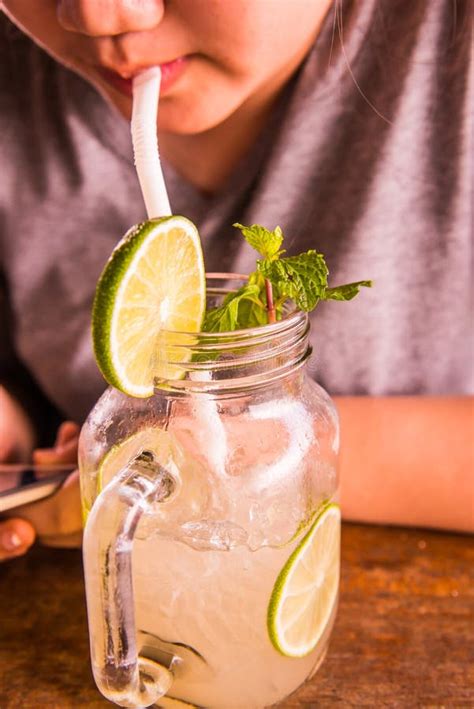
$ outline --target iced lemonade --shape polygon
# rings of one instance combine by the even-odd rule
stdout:
[[[148,428],[137,433],[108,453],[98,475],[99,487],[116,475],[132,451],[149,450],[175,475],[179,467],[180,484],[175,496],[143,517],[135,536],[133,551],[134,601],[139,654],[172,668],[173,683],[167,695],[156,704],[163,707],[182,706],[171,699],[210,709],[262,709],[284,699],[316,669],[324,656],[336,610],[339,568],[340,520],[339,507],[327,497],[336,487],[335,470],[323,467],[315,451],[303,446],[283,478],[277,467],[282,453],[274,442],[261,452],[261,468],[251,475],[244,459],[221,470],[196,435],[191,435],[181,419],[174,432]],[[266,425],[280,439],[284,438],[285,417],[298,416],[297,407],[289,404],[284,416],[273,415]],[[247,440],[252,447],[252,428],[259,420],[257,406],[253,422],[250,415],[244,423],[248,430]],[[99,625],[102,621],[93,614],[102,612],[89,603],[90,626]],[[307,502],[318,498],[320,503],[312,510]],[[231,418],[225,424],[228,434],[232,428]],[[262,487],[263,475],[272,483]]]

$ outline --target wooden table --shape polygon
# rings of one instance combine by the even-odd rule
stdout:
[[[474,706],[474,590],[472,580],[474,565],[474,546],[470,537],[442,533],[346,524],[343,530],[342,590],[340,608],[327,659],[315,677],[282,705],[286,709],[333,707],[461,708]],[[2,602],[0,633],[0,709],[61,709],[78,708],[102,709],[113,706],[100,696],[93,683],[89,666],[87,633],[80,552],[52,550],[38,547],[25,558],[0,565],[0,595]]]

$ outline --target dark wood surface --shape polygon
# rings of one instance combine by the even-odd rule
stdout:
[[[409,707],[449,708],[474,707],[474,547],[472,538],[462,535],[346,524],[343,529],[342,580],[340,607],[327,658],[317,675],[281,706],[287,709],[330,707]],[[37,547],[24,558],[0,565],[0,596],[2,605],[0,632],[0,709],[67,709],[81,707],[102,709],[113,706],[100,696],[94,685],[89,667],[88,644],[80,552],[48,549]]]

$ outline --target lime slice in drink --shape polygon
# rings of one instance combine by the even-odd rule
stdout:
[[[279,574],[272,593],[268,610],[267,623],[270,639],[275,648],[286,657],[302,657],[310,653],[316,646],[324,631],[332,613],[337,595],[339,574],[340,524],[340,510],[336,504],[330,504],[324,508],[302,540],[293,552]]]
[[[155,376],[165,379],[173,379],[183,375],[180,367],[166,365],[166,336],[162,331],[199,332],[205,309],[205,271],[199,235],[195,226],[184,217],[172,216],[144,222],[130,229],[113,252],[98,282],[93,308],[92,323],[93,342],[97,362],[106,380],[116,388],[134,397],[150,397],[153,393],[153,380]],[[187,348],[173,348],[173,362],[185,362],[190,358]],[[156,361],[156,354],[159,347],[162,356]]]
[[[173,449],[172,438],[167,431],[152,426],[138,431],[114,446],[104,455],[98,469],[97,488],[98,494],[118,472],[124,468],[133,460],[144,451],[150,451],[164,468],[171,465],[175,454]]]
[[[165,431],[155,427],[147,427],[133,434],[110,448],[103,457],[98,467],[96,495],[98,495],[113,477],[144,451],[150,451],[163,466],[169,465],[175,454],[172,450],[171,436]],[[83,527],[85,527],[90,510],[90,505],[81,497]]]

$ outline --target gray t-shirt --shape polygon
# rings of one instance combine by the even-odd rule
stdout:
[[[215,196],[204,196],[165,165],[172,210],[195,221],[202,234],[207,271],[252,271],[255,255],[232,226],[233,221],[283,227],[290,254],[313,247],[326,254],[332,284],[372,277],[376,285],[349,303],[322,303],[312,316],[313,359],[310,372],[332,394],[393,395],[470,393],[473,389],[471,301],[471,265],[472,85],[469,81],[468,2],[459,4],[455,15],[452,0],[397,2],[390,0],[363,0],[343,5],[343,41],[330,13],[312,52],[280,98],[269,126]],[[128,227],[146,217],[132,161],[129,126],[88,84],[62,67],[0,17],[2,38],[0,65],[0,313],[1,336],[0,377],[22,384],[27,372],[63,415],[81,421],[105,387],[93,359],[90,335],[90,311],[96,280],[113,247]]]

